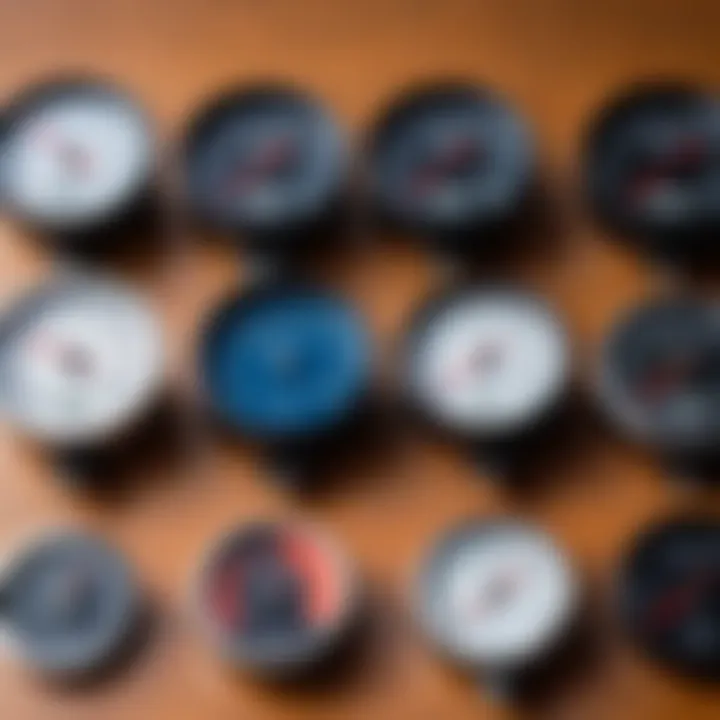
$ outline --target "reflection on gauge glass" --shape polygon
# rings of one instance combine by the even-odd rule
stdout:
[[[187,152],[189,190],[193,201],[206,216],[224,226],[263,232],[278,232],[314,221],[336,200],[344,181],[347,168],[345,143],[337,126],[325,109],[310,97],[292,90],[269,87],[251,89],[224,96],[201,115],[191,130]]]
[[[150,130],[145,117],[124,94],[104,84],[87,81],[43,85],[10,108],[2,142],[1,184],[6,201],[25,218],[53,230],[64,231],[81,230],[124,210],[148,185],[153,163]]]
[[[681,234],[717,225],[720,221],[720,103],[712,96],[681,86],[650,86],[637,88],[623,95],[608,107],[594,125],[589,136],[586,157],[586,171],[593,200],[599,212],[614,224],[631,231],[663,235]]]
[[[512,291],[494,290],[472,290],[447,296],[440,303],[432,302],[421,312],[420,321],[411,336],[410,392],[423,410],[450,428],[465,433],[497,433],[521,430],[551,407],[564,389],[568,371],[568,350],[564,333],[556,318],[536,298]]]
[[[0,340],[0,405],[9,419],[39,439],[54,444],[67,445],[91,443],[123,430],[145,410],[157,392],[163,373],[163,351],[159,328],[153,314],[133,292],[113,283],[70,277],[51,284],[25,297],[8,312],[2,322]]]
[[[139,595],[130,572],[123,559],[100,540],[79,533],[66,533],[45,537],[32,544],[12,560],[2,579],[0,590],[0,623],[6,627],[28,662],[42,672],[67,674],[92,670],[108,661],[124,645],[135,628],[140,607]]]
[[[200,609],[210,631],[230,658],[251,665],[268,668],[310,663],[326,651],[348,624],[355,589],[345,560],[334,546],[322,536],[304,526],[255,523],[232,532],[213,549],[203,568],[200,591]]]
[[[476,522],[459,526],[443,537],[423,567],[420,588],[420,610],[423,623],[435,641],[460,662],[484,667],[512,669],[522,667],[550,652],[568,629],[575,612],[578,592],[574,576],[566,560],[547,536],[528,527],[509,522]]]
[[[670,446],[709,447],[716,443],[720,429],[720,329],[716,312],[705,306],[689,301],[659,301],[639,308],[617,326],[611,334],[603,358],[601,381],[602,398],[614,418],[632,433],[649,442]]]
[[[381,205],[393,215],[414,223],[428,224],[431,229],[464,230],[476,225],[498,220],[515,211],[526,193],[533,173],[534,158],[530,135],[522,120],[497,96],[472,86],[449,85],[425,89],[405,96],[391,108],[381,120],[373,138],[371,153],[373,180]]]
[[[356,407],[366,388],[370,363],[368,337],[358,317],[350,307],[334,296],[305,288],[280,286],[264,288],[233,299],[219,309],[212,322],[203,347],[203,371],[211,403],[231,425],[246,433],[272,439],[322,432],[345,420]]]
[[[720,678],[720,522],[707,518],[682,518],[663,523],[642,534],[625,561],[621,577],[620,594],[622,619],[629,633],[653,656],[688,674]]]

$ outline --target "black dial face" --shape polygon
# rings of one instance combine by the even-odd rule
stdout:
[[[227,95],[202,113],[191,130],[187,151],[188,182],[191,199],[205,217],[223,227],[261,233],[281,233],[319,220],[337,200],[344,184],[347,167],[345,143],[339,129],[326,110],[310,97],[295,91],[273,88],[258,88]]]
[[[629,431],[654,444],[689,449],[711,447],[717,440],[720,429],[720,329],[717,311],[693,302],[675,302],[665,301],[643,307],[632,314],[613,331],[604,356],[602,372],[602,395],[613,417]]]
[[[516,210],[527,191],[533,168],[533,153],[530,135],[522,120],[500,99],[487,91],[470,86],[450,86],[421,90],[403,97],[381,119],[371,140],[371,170],[373,186],[382,209],[400,221],[432,231],[461,232],[505,219]]]
[[[682,519],[665,524],[643,535],[634,547],[625,564],[621,580],[621,612],[628,631],[654,656],[689,674],[720,679],[720,521],[707,519]]]
[[[649,87],[625,94],[608,108],[594,125],[589,136],[586,159],[586,172],[592,200],[601,216],[621,230],[651,237],[676,237],[687,240],[697,233],[720,226],[720,104],[716,98],[682,87]]]
[[[88,671],[106,662],[124,643],[132,629],[137,609],[137,592],[125,563],[114,551],[98,540],[80,534],[64,534],[45,539],[33,545],[12,567],[0,590],[0,620],[7,625],[29,662],[45,672],[71,673]]]
[[[212,632],[233,659],[237,659],[259,669],[280,669],[285,665],[300,665],[314,661],[347,619],[351,591],[346,567],[335,547],[315,532],[305,527],[257,523],[237,530],[227,537],[212,551],[205,567],[200,592],[201,611]]]

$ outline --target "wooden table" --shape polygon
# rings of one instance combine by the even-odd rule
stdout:
[[[77,497],[58,484],[46,462],[5,428],[0,436],[0,540],[4,546],[41,523],[83,522],[102,529],[130,555],[161,611],[157,631],[130,671],[93,690],[71,693],[52,691],[7,662],[0,669],[0,719],[25,720],[145,718],[176,720],[204,718],[434,720],[512,716],[512,711],[492,706],[467,679],[448,671],[427,649],[407,618],[407,580],[410,569],[437,530],[470,513],[512,512],[552,530],[584,570],[600,609],[595,622],[603,629],[594,662],[554,693],[534,714],[550,718],[641,719],[718,718],[720,696],[669,677],[631,653],[605,615],[617,554],[641,524],[680,504],[703,502],[662,485],[657,464],[596,427],[529,497],[510,498],[477,478],[474,468],[452,448],[437,447],[427,436],[404,436],[387,452],[348,469],[341,484],[304,504],[263,482],[265,473],[249,454],[223,443],[199,427],[191,463],[148,471],[114,502],[100,503]],[[135,91],[157,118],[171,149],[188,113],[207,96],[230,81],[260,78],[290,78],[326,100],[352,130],[361,131],[382,103],[404,83],[428,76],[460,75],[491,83],[506,93],[533,122],[538,133],[554,218],[548,252],[514,260],[506,272],[545,294],[563,311],[575,339],[580,375],[586,375],[597,343],[616,312],[653,288],[654,277],[637,258],[605,242],[577,203],[577,143],[583,123],[610,91],[637,77],[666,71],[712,86],[720,82],[720,5],[710,0],[609,0],[600,4],[571,0],[367,0],[360,2],[313,0],[0,0],[0,102],[29,82],[57,69],[88,69],[115,77]],[[199,640],[187,618],[187,580],[203,545],[235,519],[265,514],[303,513],[333,529],[357,559],[371,589],[374,616],[358,662],[331,688],[278,693],[227,675]],[[237,281],[237,259],[230,248],[175,229],[167,256],[131,260],[116,268],[154,301],[165,319],[177,383],[191,386],[196,323],[202,314]],[[429,259],[409,246],[372,237],[343,256],[319,264],[317,272],[327,282],[339,285],[370,318],[382,354],[386,359],[408,312],[436,280]],[[47,255],[7,222],[0,229],[0,290],[4,303],[51,269]]]

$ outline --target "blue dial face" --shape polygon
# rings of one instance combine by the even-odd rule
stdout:
[[[343,178],[345,160],[344,145],[337,127],[327,112],[312,100],[295,92],[276,90],[252,90],[247,92],[227,97],[203,116],[191,138],[188,157],[189,185],[193,198],[206,214],[225,225],[250,227],[269,231],[282,229],[284,224],[305,221],[325,212]]]
[[[333,297],[310,291],[264,291],[234,301],[218,313],[208,336],[204,356],[206,381],[213,404],[233,425],[250,434],[271,437],[297,436],[324,430],[343,420],[354,407],[366,384],[369,364],[368,341],[363,327],[351,309]]]

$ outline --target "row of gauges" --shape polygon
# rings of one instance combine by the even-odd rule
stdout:
[[[412,608],[420,628],[442,654],[481,679],[490,693],[505,700],[521,699],[564,658],[573,657],[587,635],[580,631],[587,619],[584,585],[576,566],[543,530],[501,517],[467,521],[445,531],[423,559],[412,588]],[[265,680],[292,681],[326,669],[355,647],[368,617],[368,596],[356,568],[335,541],[313,526],[298,522],[258,521],[236,527],[212,545],[191,584],[191,616],[207,643],[227,663]],[[12,648],[22,661],[51,681],[73,683],[103,676],[141,649],[152,617],[146,595],[128,564],[106,541],[88,532],[75,530],[44,534],[15,553],[0,576],[0,622]],[[621,626],[640,648],[667,667],[700,679],[715,680],[720,676],[720,627],[718,623],[720,527],[712,521],[675,517],[642,532],[621,564],[614,607]]]
[[[184,137],[181,166],[186,197],[195,214],[262,254],[292,255],[324,240],[337,241],[337,224],[349,218],[352,192],[360,185],[377,215],[417,234],[444,252],[469,258],[506,245],[509,232],[537,197],[538,171],[534,141],[529,127],[501,96],[485,88],[457,82],[421,85],[389,105],[368,136],[361,171],[357,172],[344,134],[324,106],[296,89],[280,85],[254,86],[226,93],[199,112]],[[150,118],[122,91],[104,82],[85,78],[56,81],[30,89],[8,104],[2,116],[0,185],[7,210],[56,242],[86,250],[99,249],[157,208],[158,166]],[[713,252],[720,219],[720,104],[716,97],[680,83],[639,84],[612,101],[589,127],[583,149],[584,186],[597,214],[624,236],[665,261],[705,261]]]
[[[300,490],[313,487],[339,449],[351,449],[357,436],[377,427],[381,415],[416,420],[454,441],[477,461],[483,474],[515,485],[577,412],[578,382],[573,379],[571,352],[562,321],[543,300],[517,287],[477,283],[440,290],[413,313],[400,346],[393,400],[386,403],[378,390],[370,335],[359,315],[341,296],[298,281],[277,278],[236,290],[210,313],[199,338],[198,365],[200,398],[209,416],[232,434],[259,447],[278,477]],[[139,295],[114,278],[68,270],[18,299],[0,315],[0,409],[9,422],[53,456],[68,475],[91,485],[104,479],[122,457],[130,454],[174,405],[165,360],[165,346],[157,318]],[[594,392],[613,424],[635,441],[655,451],[673,477],[696,481],[696,487],[716,485],[720,454],[720,309],[698,300],[662,298],[629,311],[612,329],[600,354]]]

